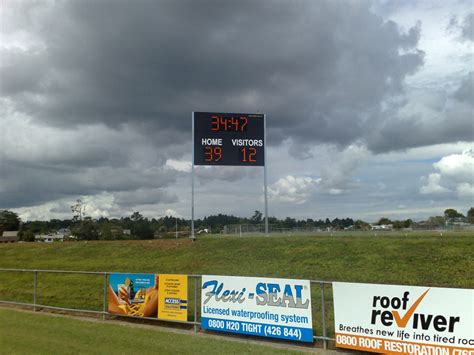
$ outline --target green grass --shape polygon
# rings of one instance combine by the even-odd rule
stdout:
[[[471,273],[474,268],[474,234],[458,232],[428,233],[378,233],[377,237],[372,233],[360,233],[310,236],[238,237],[206,236],[194,243],[187,239],[173,240],[55,243],[51,244],[29,243],[0,245],[0,268],[51,269],[101,271],[232,275],[295,278],[318,280],[467,288],[474,288],[474,280]],[[46,274],[40,273],[38,277],[38,303],[48,305],[72,308],[81,308],[101,311],[103,306],[103,276]],[[32,303],[33,274],[0,272],[0,299]],[[313,284],[312,291],[315,334],[322,335],[320,287]],[[326,286],[326,299],[328,334],[332,336],[332,289]],[[193,282],[190,286],[190,320],[193,315]]]
[[[181,334],[166,332],[154,329],[140,328],[129,325],[124,326],[105,322],[94,322],[48,315],[36,314],[15,310],[0,309],[0,354],[77,354],[81,353],[94,354],[192,354],[200,353],[207,354],[234,354],[247,353],[270,354],[291,354],[297,352],[285,349],[217,339],[211,339],[192,334]]]
[[[265,237],[205,237],[194,243],[188,240],[173,240],[94,242],[0,244],[0,268],[51,269],[102,271],[237,275],[299,278],[337,281],[370,282],[457,287],[473,287],[474,281],[469,273],[473,266],[474,235],[460,233],[444,234],[443,237],[414,233],[406,237],[402,234],[389,236],[337,236],[331,237],[317,236]]]

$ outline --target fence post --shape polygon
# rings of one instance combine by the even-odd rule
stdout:
[[[198,298],[198,279],[195,275],[194,280],[194,323],[195,321],[194,328],[194,332],[196,333],[198,331],[197,318]]]
[[[38,279],[37,274],[38,274],[37,270],[34,270],[34,285],[33,302],[33,309],[36,313],[37,307],[36,308],[37,303],[37,287]]]
[[[327,343],[326,336],[327,338],[326,327],[326,321],[325,302],[324,285],[325,284],[321,282],[320,285],[321,290],[322,310],[322,327],[324,340],[323,341],[323,347],[325,351],[327,348]]]
[[[103,298],[103,311],[102,320],[106,321],[106,314],[107,310],[106,305],[107,307],[107,278],[108,274],[106,271],[104,274],[104,281]]]

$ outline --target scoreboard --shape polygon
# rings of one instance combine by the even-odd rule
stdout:
[[[226,113],[194,112],[193,115],[194,165],[237,166],[265,166],[264,148],[265,142],[265,121],[264,114]]]

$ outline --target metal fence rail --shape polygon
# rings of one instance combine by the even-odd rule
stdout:
[[[22,302],[15,300],[5,300],[1,298],[2,291],[0,288],[0,304],[32,307],[34,311],[41,309],[57,310],[61,311],[87,313],[97,315],[102,315],[102,319],[105,320],[107,315],[123,318],[143,319],[168,323],[178,323],[193,326],[195,332],[199,331],[200,322],[199,315],[200,303],[199,280],[203,275],[187,275],[188,279],[188,285],[194,285],[192,295],[188,295],[188,299],[194,301],[193,315],[192,320],[183,321],[158,319],[157,317],[141,317],[126,315],[121,315],[108,312],[108,287],[109,275],[117,272],[72,271],[68,270],[21,269],[7,268],[0,268],[0,273],[24,273],[33,275],[32,290],[32,302]],[[103,281],[102,310],[64,307],[38,303],[39,282],[38,279],[39,274],[60,274],[98,276],[103,276]],[[327,317],[326,307],[325,286],[330,285],[332,288],[332,282],[316,280],[310,280],[311,285],[319,285],[319,289],[321,296],[321,311],[320,324],[316,324],[317,328],[322,330],[322,335],[313,335],[314,341],[322,341],[323,347],[326,350],[329,341],[334,341],[334,338],[328,337],[326,317]],[[312,309],[315,309],[315,300],[312,296]],[[127,274],[135,274],[128,271]]]

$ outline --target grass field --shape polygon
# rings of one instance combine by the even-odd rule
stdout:
[[[236,237],[207,236],[194,243],[189,240],[172,240],[56,243],[50,244],[29,243],[0,245],[0,268],[52,269],[101,271],[232,275],[295,278],[321,280],[468,288],[474,288],[472,273],[474,266],[474,235],[460,232],[442,233],[414,233],[405,233],[349,234],[316,236]],[[102,310],[103,300],[103,276],[40,274],[38,278],[38,304],[97,310]],[[0,299],[32,303],[33,274],[0,272]],[[320,291],[316,284],[312,289],[315,334],[323,334],[320,325],[321,313]],[[328,334],[332,335],[332,294],[329,286],[326,295]],[[191,298],[190,307],[190,317],[194,306]],[[190,293],[194,290],[191,284]]]
[[[16,310],[8,310],[0,308],[0,354],[76,354],[80,353],[97,354],[192,354],[200,353],[207,354],[228,354],[247,353],[270,354],[296,354],[297,352],[281,348],[215,339],[211,339],[188,334],[179,334],[144,328],[138,328],[131,325],[123,326],[115,324],[100,322],[94,322],[48,315],[34,314]]]

